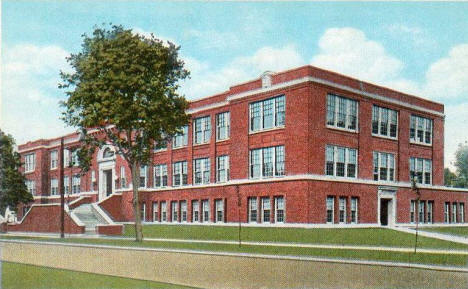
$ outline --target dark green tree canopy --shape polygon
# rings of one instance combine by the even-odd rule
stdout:
[[[3,213],[8,205],[11,210],[16,210],[18,204],[22,203],[26,204],[33,201],[33,197],[29,192],[25,184],[25,176],[19,171],[21,164],[21,159],[19,153],[14,151],[15,142],[12,136],[3,134],[0,130],[0,212]]]
[[[180,128],[188,123],[190,117],[184,113],[189,103],[177,93],[179,86],[178,81],[187,78],[190,73],[184,69],[184,62],[177,57],[179,48],[170,42],[166,44],[152,35],[148,38],[118,26],[112,26],[109,30],[102,28],[96,28],[91,36],[83,35],[82,51],[71,55],[67,60],[74,70],[73,73],[60,73],[63,81],[58,87],[65,89],[68,99],[62,104],[65,108],[64,121],[69,125],[80,128],[84,133],[86,129],[95,128],[106,133],[107,138],[111,140],[128,160],[135,159],[142,163],[147,162],[152,145],[163,142],[178,132]],[[92,138],[98,146],[98,138]],[[109,130],[109,124],[114,127]]]

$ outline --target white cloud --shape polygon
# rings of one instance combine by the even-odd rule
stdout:
[[[437,46],[437,43],[432,39],[427,31],[423,28],[402,23],[395,23],[386,27],[386,29],[392,37],[396,39],[400,42],[407,42],[416,48],[420,48],[429,49]]]
[[[468,44],[461,44],[452,48],[447,56],[433,63],[429,68],[426,74],[426,83],[424,89],[425,94],[436,99],[452,99],[462,97],[466,100],[468,100]]]
[[[47,137],[53,137],[71,131],[65,127],[60,119],[59,121],[60,111],[58,101],[64,98],[63,92],[59,91],[57,87],[60,80],[59,74],[60,70],[71,71],[64,58],[70,54],[61,47],[52,45],[46,46],[37,46],[29,44],[3,47],[2,68],[2,97],[1,126],[7,133],[11,133],[16,139],[19,144],[29,140]]]
[[[174,39],[160,35],[154,32],[152,32],[146,31],[138,27],[136,27],[132,29],[133,33],[136,34],[134,33],[141,35],[146,38],[151,38],[151,34],[153,33],[154,37],[161,40],[163,43],[164,44],[168,42],[170,42],[176,45],[177,45],[177,43]]]
[[[274,71],[280,71],[299,66],[305,63],[294,45],[287,45],[281,48],[265,47],[258,49],[253,55],[237,57],[225,66],[219,69],[216,69],[206,62],[202,62],[190,57],[184,57],[187,67],[191,72],[191,79],[186,81],[182,88],[182,92],[190,99],[207,96],[227,90],[230,86],[259,77],[261,73],[267,70]]]

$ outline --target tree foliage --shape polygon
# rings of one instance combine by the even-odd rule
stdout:
[[[62,83],[58,86],[64,90],[68,98],[62,105],[65,109],[63,120],[69,125],[81,129],[83,144],[79,152],[80,164],[84,171],[88,170],[93,151],[107,143],[113,144],[128,163],[132,173],[134,200],[134,210],[136,226],[136,239],[141,240],[141,231],[138,194],[140,165],[148,163],[155,144],[165,142],[177,133],[181,133],[181,128],[189,122],[190,116],[185,113],[189,103],[178,93],[179,81],[189,76],[189,72],[184,67],[184,63],[178,56],[179,47],[169,42],[164,43],[153,35],[145,37],[120,26],[111,26],[107,28],[96,28],[91,36],[84,34],[81,52],[72,55],[66,59],[75,72],[69,73],[61,72]],[[96,130],[89,134],[90,128]]]
[[[451,172],[447,167],[444,171],[445,185],[455,187],[468,188],[468,145],[465,141],[464,145],[460,143],[457,150],[455,154],[455,161],[454,165],[457,171]]]
[[[3,134],[0,130],[0,212],[4,212],[7,206],[9,206],[11,210],[16,210],[18,204],[22,203],[26,204],[33,201],[33,197],[27,189],[24,175],[19,170],[21,163],[21,158],[19,153],[14,151],[15,142],[12,136]]]

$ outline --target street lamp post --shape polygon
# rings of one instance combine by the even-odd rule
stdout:
[[[416,253],[417,247],[418,237],[418,233],[419,215],[420,197],[421,197],[419,189],[417,186],[417,178],[418,177],[414,176],[411,181],[411,189],[416,192],[417,196],[416,200],[417,208],[415,219],[416,219],[416,229],[415,240],[414,253]],[[416,205],[415,208],[416,210]]]

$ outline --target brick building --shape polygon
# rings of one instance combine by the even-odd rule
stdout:
[[[190,125],[170,143],[155,147],[152,163],[142,168],[141,179],[142,214],[145,222],[200,223],[235,223],[239,221],[260,224],[337,224],[388,225],[419,222],[424,223],[464,223],[468,195],[466,190],[444,187],[444,105],[310,66],[305,66],[278,73],[266,72],[258,79],[233,86],[225,92],[191,102],[189,112],[193,116]],[[78,176],[79,168],[75,166],[65,168],[65,181],[67,200],[71,204],[93,202],[115,222],[133,221],[130,169],[111,146],[107,146],[96,152],[91,169],[85,176]],[[59,202],[58,183],[58,167],[63,163],[59,156],[60,139],[31,141],[18,147],[24,161],[28,188],[34,193],[36,207]],[[65,164],[76,157],[72,149],[79,144],[78,134],[65,135]],[[420,198],[409,182],[415,177]],[[27,205],[19,213],[19,217],[31,207]]]

